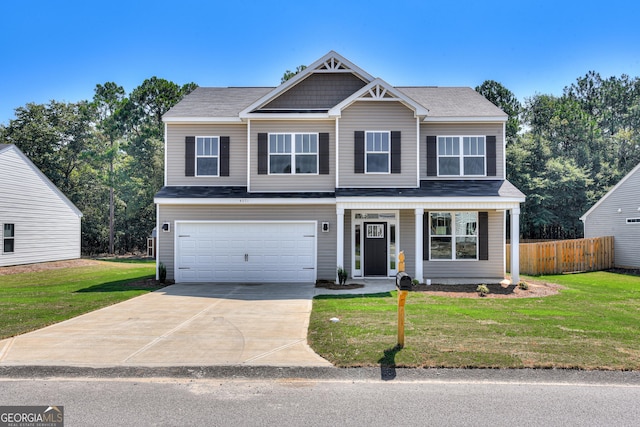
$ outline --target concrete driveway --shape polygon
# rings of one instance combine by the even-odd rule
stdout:
[[[208,284],[177,284],[32,332],[0,341],[0,366],[19,365],[52,365],[102,367],[113,366],[202,366],[221,365],[296,366],[311,367],[332,365],[312,351],[306,341],[313,296],[315,292],[314,284],[262,284],[258,285]]]

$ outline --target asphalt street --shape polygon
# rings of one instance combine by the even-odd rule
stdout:
[[[636,426],[640,417],[640,373],[560,370],[477,370],[419,369],[258,368],[250,367],[172,368],[156,369],[144,368],[110,369],[13,367],[0,369],[0,401],[2,405],[58,405],[64,407],[65,426],[272,426],[328,426],[343,425],[366,426],[508,426]]]

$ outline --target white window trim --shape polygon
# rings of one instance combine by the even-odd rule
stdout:
[[[194,158],[195,163],[194,168],[195,166],[195,177],[220,177],[220,136],[196,136],[195,139],[195,160]],[[198,175],[198,158],[217,158],[217,174],[213,175]],[[214,156],[215,155],[198,155],[198,138],[212,138],[216,140],[218,154]]]
[[[391,131],[384,131],[380,130],[376,131],[365,131],[364,147],[365,165],[365,174],[369,174],[386,175],[391,174]],[[388,136],[388,151],[368,151],[367,146],[367,135],[376,133],[386,133]],[[387,154],[387,172],[372,172],[368,171],[368,153],[377,154]]]
[[[438,135],[436,138],[437,177],[487,177],[487,149],[486,142],[487,138],[486,135]],[[484,144],[484,155],[465,155],[464,152],[463,140],[465,137],[470,138],[483,138]],[[449,175],[441,174],[440,169],[440,158],[453,158],[455,157],[459,158],[459,169],[460,173],[457,175]],[[440,138],[458,138],[459,150],[459,155],[441,155],[440,152],[440,143],[439,145]],[[470,175],[464,174],[464,158],[479,158],[483,158],[483,166],[484,174],[476,174]]]
[[[274,132],[268,134],[267,140],[268,148],[268,155],[267,159],[268,163],[268,175],[280,176],[297,175],[311,176],[315,175],[319,175],[319,133],[309,132]],[[316,153],[297,153],[295,139],[296,135],[316,135]],[[291,153],[271,153],[271,135],[291,135]],[[271,172],[271,162],[270,160],[272,155],[285,155],[287,154],[291,156],[291,173],[281,173]],[[297,173],[295,161],[296,159],[296,155],[312,156],[316,156],[316,173]]]
[[[429,247],[428,260],[434,262],[474,262],[479,260],[479,231],[477,227],[479,226],[479,211],[429,211],[428,213],[429,217],[428,228]],[[476,213],[476,225],[477,223],[475,239],[476,238],[476,258],[472,258],[456,259],[456,238],[468,236],[466,235],[457,235],[455,228],[456,226],[455,215],[459,213]],[[451,214],[452,220],[452,235],[431,235],[431,229],[432,213],[447,213]],[[448,259],[432,259],[431,246],[432,248],[431,239],[433,237],[450,237],[452,245],[451,248],[452,254],[452,258]]]

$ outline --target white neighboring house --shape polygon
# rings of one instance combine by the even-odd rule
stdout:
[[[15,145],[0,144],[0,266],[18,265],[81,258],[81,220],[82,214],[76,207]]]
[[[580,218],[584,225],[584,232],[585,238],[590,238],[604,236],[614,236],[615,267],[624,268],[640,268],[640,163],[629,173]]]

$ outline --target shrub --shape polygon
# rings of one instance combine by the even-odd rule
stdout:
[[[345,285],[348,275],[347,271],[341,267],[338,267],[337,271],[339,283],[341,285]]]
[[[489,289],[486,284],[481,284],[476,288],[476,292],[482,297],[484,297],[490,293]]]
[[[412,282],[414,286],[420,285],[419,284],[419,280],[417,279],[413,279]]]
[[[529,284],[522,280],[518,282],[518,288],[522,290],[528,290],[529,288]]]
[[[166,266],[161,262],[159,265],[159,279],[160,283],[165,283],[167,273]]]

